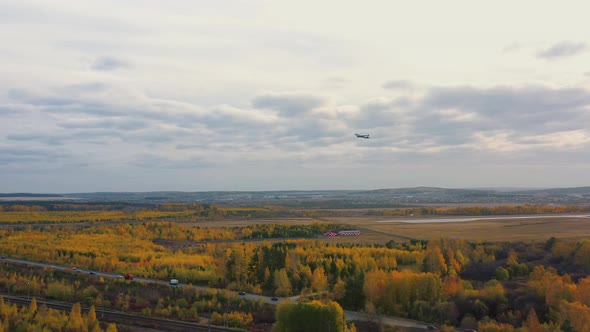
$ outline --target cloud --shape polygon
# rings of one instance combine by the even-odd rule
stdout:
[[[280,114],[287,117],[299,116],[312,110],[313,109],[323,105],[324,101],[322,98],[316,96],[310,95],[282,94],[264,94],[255,97],[252,102],[252,103],[255,108],[268,109],[276,111]]]
[[[579,43],[568,41],[562,41],[551,46],[545,49],[538,52],[537,55],[538,58],[549,59],[554,59],[573,56],[580,53],[584,52],[588,46],[584,43]]]
[[[0,147],[0,166],[10,165],[10,164],[23,166],[24,164],[37,163],[45,164],[54,162],[58,160],[66,159],[69,155],[63,152],[57,151],[23,147]]]
[[[498,137],[497,132],[506,133],[502,138],[533,148],[539,144],[527,144],[522,137],[536,137],[542,135],[557,135],[590,127],[590,116],[586,110],[590,104],[590,93],[584,89],[568,88],[559,89],[539,86],[477,88],[469,86],[427,88],[422,94],[393,98],[379,97],[358,105],[330,105],[321,96],[285,93],[257,95],[253,100],[253,109],[224,105],[208,108],[176,100],[158,99],[131,93],[124,94],[121,89],[100,84],[89,83],[65,86],[62,90],[70,93],[66,98],[56,93],[33,93],[25,91],[16,91],[10,94],[17,105],[34,109],[33,114],[46,114],[48,122],[46,128],[35,131],[7,131],[5,137],[11,141],[34,142],[44,145],[92,144],[119,141],[149,149],[158,146],[165,146],[182,150],[197,150],[220,149],[224,151],[262,151],[266,147],[287,153],[292,150],[333,147],[348,142],[353,132],[369,132],[373,138],[367,148],[384,145],[400,149],[415,149],[426,152],[434,152],[457,147],[474,147],[478,137]],[[112,90],[118,90],[117,98],[113,98]],[[125,104],[110,104],[121,99]],[[488,147],[499,146],[492,144],[484,144]]]
[[[8,115],[6,116],[16,113],[16,109],[10,105],[0,105],[0,115]]]
[[[6,136],[6,139],[14,141],[29,142],[37,143],[41,145],[48,145],[53,146],[73,144],[80,145],[80,144],[105,145],[112,144],[111,140],[120,139],[123,135],[121,131],[98,128],[91,128],[91,129],[72,131],[70,130],[57,133],[10,134]]]
[[[194,122],[198,117],[199,108],[194,105],[170,100],[151,98],[121,86],[111,86],[104,84],[91,83],[70,85],[40,92],[14,89],[9,92],[8,97],[17,105],[39,111],[65,117],[84,115],[101,119],[115,117],[124,118],[133,116],[135,118],[159,120],[174,123],[181,123]]]
[[[128,68],[131,66],[126,62],[117,58],[108,56],[104,56],[95,60],[92,65],[92,69],[100,71],[109,71],[126,68]]]
[[[532,145],[522,144],[522,138],[543,135],[553,135],[553,137],[563,137],[560,133],[582,130],[586,131],[590,122],[590,118],[587,109],[590,105],[590,92],[586,90],[570,88],[556,89],[539,86],[529,86],[525,87],[509,87],[475,88],[471,87],[437,88],[430,90],[418,106],[423,110],[423,115],[415,120],[414,132],[420,135],[433,138],[440,143],[468,144],[473,137],[479,139],[483,147],[505,151],[511,149],[536,148]],[[509,142],[514,142],[515,146],[507,148]]]
[[[146,128],[148,125],[147,121],[125,118],[112,118],[108,119],[102,119],[80,120],[70,120],[62,122],[57,123],[57,125],[63,128],[68,129],[112,129],[130,131],[138,130]]]
[[[81,93],[92,93],[101,92],[109,90],[110,86],[102,82],[87,82],[89,83],[84,83],[72,84],[64,86],[63,90],[67,91],[70,93],[80,94]]]
[[[407,90],[413,88],[413,84],[409,81],[405,80],[394,80],[386,82],[381,86],[385,89],[396,90]]]
[[[535,144],[546,147],[563,149],[579,147],[590,143],[590,134],[581,129],[579,130],[564,131],[546,134],[527,137],[523,137],[519,140],[525,144]]]
[[[226,105],[220,105],[213,108],[201,115],[199,120],[209,128],[214,129],[220,129],[227,128],[233,131],[236,127],[240,127],[242,131],[252,131],[260,130],[271,125],[277,121],[277,117],[273,114],[254,109],[243,109]]]
[[[11,103],[21,108],[30,108],[30,118],[35,119],[37,130],[29,128],[24,118],[20,126],[12,126],[3,133],[6,139],[15,142],[47,148],[58,145],[62,148],[74,149],[81,155],[87,148],[96,152],[92,158],[99,159],[101,154],[108,151],[97,152],[94,145],[111,146],[116,151],[113,155],[124,155],[124,149],[132,149],[138,151],[171,148],[178,146],[184,150],[194,150],[209,151],[213,149],[220,149],[229,153],[243,153],[259,151],[281,131],[274,128],[281,119],[271,110],[247,109],[226,105],[220,105],[210,108],[202,107],[196,104],[175,100],[155,98],[104,84],[89,83],[69,85],[43,92],[22,90],[14,90],[9,95]]]
[[[590,102],[590,94],[587,90],[576,88],[567,88],[557,89],[540,86],[480,88],[466,87],[436,88],[431,89],[422,102],[423,106],[436,110],[447,109],[458,109],[469,113],[474,112],[488,119],[500,118],[521,121],[518,126],[529,126],[524,120],[533,120],[529,125],[537,125],[541,122],[563,120],[563,111],[575,115],[582,115],[581,109],[587,106]]]
[[[521,43],[517,42],[512,42],[512,43],[504,47],[501,52],[503,53],[507,53],[514,52],[519,50],[524,47],[523,46]]]
[[[289,93],[257,95],[252,100],[252,107],[224,104],[206,107],[179,99],[157,98],[121,87],[90,82],[66,85],[44,91],[15,90],[7,94],[8,102],[0,107],[15,107],[27,110],[25,117],[17,121],[0,123],[0,130],[7,142],[16,147],[41,152],[38,156],[7,153],[1,162],[3,168],[15,169],[20,164],[59,167],[71,165],[92,165],[88,169],[127,167],[155,174],[160,170],[189,172],[201,172],[222,166],[230,172],[235,165],[263,163],[267,169],[283,169],[297,165],[310,170],[335,165],[340,169],[359,167],[368,162],[378,165],[429,165],[449,162],[449,158],[470,162],[479,159],[492,162],[494,157],[519,162],[523,160],[539,162],[539,158],[552,150],[560,150],[563,156],[590,147],[590,92],[580,88],[558,88],[536,85],[481,87],[474,86],[426,87],[418,94],[401,92],[399,97],[376,97],[357,104],[334,104],[327,96]],[[370,133],[371,140],[356,140],[353,132]],[[51,151],[63,151],[64,155],[55,155]]]
[[[74,104],[77,102],[77,99],[67,96],[51,94],[39,94],[32,91],[28,91],[20,89],[10,89],[7,93],[7,97],[12,100],[25,104],[35,106],[62,106]]]
[[[350,84],[352,82],[351,81],[347,79],[342,77],[338,77],[334,76],[335,77],[329,77],[322,80],[322,87],[328,89],[338,89],[343,88]]]
[[[308,117],[310,118],[301,118],[290,123],[284,123],[272,132],[276,137],[280,139],[278,147],[283,149],[282,143],[288,144],[287,150],[295,143],[300,144],[300,146],[315,147],[323,147],[332,145],[336,141],[342,141],[342,138],[350,135],[350,130],[343,121],[332,119],[327,119]]]
[[[146,32],[137,28],[137,25],[113,16],[109,17],[101,15],[97,12],[88,11],[87,8],[74,6],[56,6],[42,3],[32,4],[23,2],[3,3],[0,13],[0,19],[4,22],[20,24],[39,25],[39,28],[50,29],[57,27],[73,27],[75,33],[80,30],[89,31],[106,31],[110,33],[135,33]],[[45,32],[37,29],[35,33],[39,34]]]
[[[396,98],[388,98],[380,97],[368,101],[358,107],[356,112],[347,114],[346,117],[351,126],[356,129],[353,131],[364,131],[373,128],[389,128],[392,130],[398,130],[404,124],[411,119],[413,106],[414,101],[404,97]]]
[[[140,146],[145,145],[151,146],[156,145],[167,145],[175,142],[180,139],[180,140],[193,139],[195,135],[190,130],[173,127],[160,126],[151,128],[137,132],[121,132],[120,134],[123,141],[136,144]]]
[[[267,110],[255,109],[245,109],[227,105],[219,105],[212,107],[204,107],[197,104],[177,100],[153,98],[124,87],[95,83],[77,84],[51,89],[54,91],[37,92],[15,89],[10,91],[9,96],[15,105],[21,108],[29,108],[45,114],[50,114],[57,118],[56,125],[65,129],[86,129],[95,128],[123,130],[134,130],[143,129],[151,125],[165,124],[180,128],[195,130],[204,130],[231,132],[238,125],[242,131],[259,130],[272,124],[277,120],[277,115]],[[296,110],[307,105],[312,105],[312,99],[302,100],[293,99],[289,105],[284,105],[285,109]]]
[[[212,164],[199,157],[188,158],[182,159],[177,159],[165,158],[158,155],[142,155],[130,162],[130,164],[141,168],[156,169],[197,169],[211,166]]]
[[[7,140],[23,141],[32,141],[39,140],[43,139],[43,140],[47,139],[47,135],[35,134],[14,134],[5,136]]]

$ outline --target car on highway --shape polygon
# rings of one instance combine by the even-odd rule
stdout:
[[[272,299],[270,300],[274,301],[278,301],[279,300],[278,297],[274,296],[270,298]]]
[[[246,292],[242,291],[241,290],[238,294],[241,296],[247,295],[246,294]]]
[[[91,271],[90,270],[89,274],[94,275],[95,275],[95,272]]]

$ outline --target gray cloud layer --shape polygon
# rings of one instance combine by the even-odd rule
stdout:
[[[114,57],[108,56],[97,58],[92,65],[93,69],[101,71],[109,71],[124,68],[131,67],[128,63],[120,59]]]
[[[255,97],[252,103],[255,108],[268,109],[276,111],[282,115],[291,117],[301,115],[310,111],[315,108],[320,106],[323,104],[323,100],[319,97],[307,95],[292,95],[270,94],[266,94]]]
[[[573,56],[580,53],[585,52],[588,46],[584,43],[580,43],[568,41],[564,41],[555,44],[545,49],[538,52],[536,57],[547,59],[553,59]]]
[[[383,84],[383,88],[395,90],[398,89],[404,90],[409,89],[413,87],[413,85],[410,81],[404,80],[394,80],[386,82]]]
[[[110,103],[108,93],[99,100],[80,96],[59,97],[21,92],[11,94],[11,103],[0,107],[7,109],[21,109],[33,114],[43,114],[49,117],[42,130],[31,131],[24,128],[14,128],[5,132],[4,139],[14,142],[59,145],[110,143],[116,141],[136,145],[142,151],[157,144],[172,145],[173,149],[208,151],[209,147],[224,146],[238,154],[251,148],[286,152],[309,149],[336,148],[333,152],[356,141],[350,141],[351,132],[370,131],[373,137],[371,149],[392,148],[409,153],[430,153],[444,151],[454,146],[464,149],[488,149],[493,152],[493,144],[482,144],[486,140],[502,140],[503,148],[512,149],[535,148],[542,144],[549,145],[561,135],[574,135],[571,145],[584,144],[590,127],[590,92],[582,89],[554,89],[542,86],[477,88],[465,87],[436,87],[428,89],[421,97],[379,98],[343,111],[336,106],[328,106],[321,97],[306,95],[262,95],[253,98],[253,109],[245,109],[223,105],[208,109],[175,101],[143,100],[123,106]]]
[[[0,167],[7,169],[46,167],[69,167],[80,164],[89,169],[117,167],[127,169],[140,168],[147,172],[154,172],[159,169],[206,172],[262,163],[269,173],[272,166],[287,169],[298,163],[304,169],[335,165],[343,170],[368,162],[383,166],[393,163],[400,167],[411,164],[427,166],[434,161],[444,164],[454,160],[469,164],[480,162],[495,164],[498,159],[517,164],[545,162],[546,156],[560,156],[590,166],[590,156],[583,157],[579,154],[590,147],[590,92],[580,88],[553,88],[536,85],[517,87],[504,86],[481,88],[468,86],[427,88],[417,95],[375,98],[359,105],[331,105],[322,96],[295,94],[267,94],[254,96],[250,108],[221,105],[210,108],[180,101],[155,99],[133,93],[120,94],[124,104],[112,99],[112,93],[126,91],[112,86],[87,84],[66,87],[43,93],[15,90],[8,94],[0,109],[5,109],[0,146]],[[361,131],[371,134],[371,140],[357,140],[352,133]],[[13,112],[21,114],[22,121],[8,120]],[[61,96],[54,91],[71,91],[68,96]],[[33,127],[26,119],[38,119]]]

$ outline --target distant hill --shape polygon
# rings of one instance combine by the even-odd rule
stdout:
[[[454,189],[435,187],[411,187],[409,188],[383,189],[371,190],[363,192],[366,194],[431,194],[435,193],[442,194],[446,193],[453,194],[479,194],[483,193],[496,192],[495,190],[475,189]]]
[[[583,186],[585,187],[563,188],[556,188],[544,189],[532,190],[518,191],[518,193],[529,194],[537,194],[560,195],[590,195],[590,186]]]
[[[477,195],[486,194],[491,194],[500,195],[505,194],[510,195],[514,194],[521,195],[590,195],[590,186],[583,186],[585,187],[561,188],[526,189],[513,187],[509,188],[502,187],[496,188],[484,188],[454,189],[435,187],[417,187],[388,189],[382,189],[365,191],[364,193],[368,194],[372,193],[379,194],[417,194],[421,195],[426,194],[432,194],[436,193],[441,194],[453,194],[468,195],[473,194]]]
[[[0,197],[7,198],[19,197],[28,198],[33,198],[38,197],[42,198],[49,197],[63,197],[63,195],[57,194],[45,194],[25,193],[0,193]]]
[[[79,202],[88,202],[93,203],[102,202],[111,203],[115,202],[137,204],[159,204],[168,202],[250,206],[273,205],[297,208],[381,208],[407,206],[418,206],[428,204],[495,204],[520,204],[525,205],[546,204],[569,205],[590,205],[590,186],[585,187],[540,189],[496,188],[465,189],[432,187],[418,187],[365,190],[295,190],[253,191],[216,191],[194,192],[168,191],[146,192],[107,192],[56,194],[13,193],[0,194],[1,202],[18,201],[59,201],[75,199]]]

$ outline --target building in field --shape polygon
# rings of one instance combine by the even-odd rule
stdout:
[[[362,233],[358,230],[342,230],[344,231],[339,231],[338,234],[340,236],[357,236],[361,234]]]

